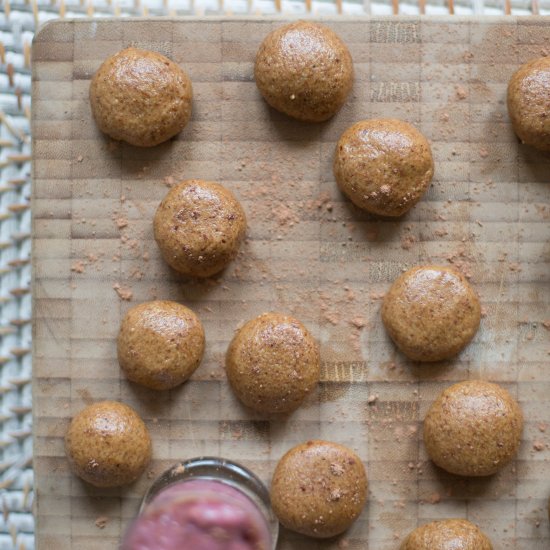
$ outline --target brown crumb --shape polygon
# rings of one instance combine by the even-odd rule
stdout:
[[[370,405],[375,404],[377,401],[379,397],[377,393],[376,395],[370,395],[367,400],[367,403]]]
[[[284,202],[272,207],[272,214],[277,222],[277,223],[281,229],[291,228],[301,220],[299,218]]]
[[[457,85],[456,88],[456,96],[459,100],[463,100],[467,98],[468,96],[468,92],[463,86],[459,85]]]
[[[475,258],[470,254],[466,250],[464,246],[460,246],[457,250],[447,255],[446,260],[453,264],[455,268],[459,270],[466,278],[470,279],[472,276],[472,267],[475,262]]]
[[[429,502],[432,504],[436,504],[440,502],[441,500],[441,496],[439,493],[435,492],[436,493],[432,493],[429,498]]]
[[[143,278],[143,272],[138,268],[136,268],[131,272],[130,277],[131,278],[135,279],[140,280]]]
[[[109,522],[109,518],[106,516],[99,516],[95,521],[95,526],[100,529],[104,529],[108,523]]]
[[[72,272],[81,273],[79,274],[84,273],[85,269],[85,265],[83,261],[82,260],[78,260],[72,264],[71,268],[70,268]]]
[[[364,328],[367,324],[367,322],[364,318],[360,317],[354,317],[350,322],[351,325],[358,329]]]
[[[184,473],[185,471],[185,467],[184,465],[180,463],[177,467],[173,469],[171,473],[172,477],[175,477]]]
[[[489,153],[489,151],[484,147],[483,147],[479,149],[479,155],[481,158],[485,158],[488,157]]]
[[[76,160],[78,161],[76,162],[80,162],[79,163],[83,161],[83,157],[82,155],[78,155]]]
[[[414,243],[418,242],[418,240],[416,236],[412,235],[405,235],[401,240],[401,247],[405,250],[409,250],[413,247]]]
[[[128,221],[126,218],[120,217],[115,220],[115,222],[118,228],[121,229],[128,226]]]
[[[543,423],[539,423],[538,426],[539,431],[542,433],[546,432],[547,426],[547,424]]]
[[[538,452],[543,451],[545,447],[544,443],[538,440],[533,443],[533,449]]]
[[[129,287],[123,286],[118,283],[114,283],[116,284],[113,284],[113,288],[117,293],[120,298],[121,299],[127,301],[131,301],[133,297],[133,293],[131,289]]]
[[[166,176],[163,180],[163,182],[166,186],[170,188],[176,184],[176,180],[173,176],[169,175],[171,176]]]

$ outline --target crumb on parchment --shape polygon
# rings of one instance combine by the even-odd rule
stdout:
[[[116,292],[118,295],[120,299],[127,301],[131,301],[133,297],[133,293],[131,289],[131,288],[122,285],[118,283],[114,283],[116,284],[113,284],[113,288]]]
[[[109,522],[109,518],[106,516],[99,516],[95,521],[95,526],[100,529],[104,529],[108,523]]]

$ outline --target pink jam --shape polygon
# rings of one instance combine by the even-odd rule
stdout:
[[[229,485],[217,481],[205,480],[189,480],[176,483],[158,494],[135,521],[125,536],[121,550],[271,550],[270,534],[267,523],[259,509],[246,495]]]

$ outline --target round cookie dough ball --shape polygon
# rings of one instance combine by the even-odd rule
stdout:
[[[152,301],[135,306],[128,311],[122,321],[117,341],[118,361],[126,376],[132,381],[156,390],[165,390],[173,388],[187,380],[198,367],[203,356],[205,344],[204,330],[200,321],[194,312],[181,304],[170,301]]]
[[[90,86],[90,100],[93,115],[101,131],[116,140],[121,140],[137,146],[148,147],[157,145],[173,137],[185,127],[191,116],[192,86],[188,75],[178,65],[159,53],[129,47],[106,59],[93,77]]]
[[[277,464],[271,484],[271,500],[273,509],[279,520],[286,528],[308,536],[319,538],[327,538],[335,536],[347,530],[359,516],[365,504],[367,496],[367,476],[365,468],[358,456],[351,450],[339,444],[317,440],[313,440],[297,446],[288,451]]]
[[[464,519],[447,519],[433,522],[420,526],[411,532],[401,545],[400,550],[493,550],[493,546],[487,536],[475,525],[469,521]]]
[[[401,275],[393,284],[384,298],[382,308],[382,320],[390,336],[397,346],[406,356],[415,361],[438,361],[450,358],[457,354],[469,343],[476,333],[480,324],[481,310],[478,298],[471,286],[464,276],[454,269],[443,266],[424,266],[413,268]]]
[[[228,379],[235,394],[246,406],[263,413],[288,413],[298,408],[305,398],[317,385],[320,375],[320,356],[317,343],[302,323],[293,317],[278,313],[265,313],[247,322],[235,335],[227,351],[226,358],[226,371]]]
[[[235,258],[246,233],[246,216],[240,204],[230,191],[217,183],[194,179],[181,182],[170,190],[158,207],[154,219],[154,235],[165,261],[174,269],[184,275],[196,277],[208,277],[217,273],[227,266],[229,262]]]
[[[336,181],[342,192],[358,207],[368,212],[379,215],[393,217],[401,216],[417,203],[429,186],[434,172],[434,165],[430,145],[426,138],[415,128],[404,121],[393,119],[372,119],[356,123],[344,132],[337,143],[333,166]]]
[[[298,21],[275,29],[263,41],[256,55],[255,70],[255,79],[259,90],[270,106],[298,120],[310,122],[320,122],[329,119],[342,107],[352,87],[354,76],[352,59],[348,49],[338,36],[329,27],[310,21]]]
[[[424,441],[428,454],[435,464],[450,473],[466,476],[485,476],[494,474],[514,458],[520,445],[523,428],[523,415],[518,403],[505,389],[495,384],[479,380],[473,380],[452,385],[440,394],[429,409],[424,421]]]
[[[507,101],[508,111],[514,130],[522,142],[544,151],[550,151],[550,57],[543,57],[524,64],[512,76],[508,86]]]
[[[73,418],[65,437],[65,451],[73,472],[87,482],[98,487],[115,487],[131,483],[143,473],[151,458],[151,441],[149,433],[144,423],[134,409],[122,403],[110,401],[104,401],[86,407]]]

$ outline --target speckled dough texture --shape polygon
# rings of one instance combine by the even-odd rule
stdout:
[[[103,63],[93,77],[90,87],[90,100],[93,115],[100,129],[114,139],[125,141],[135,146],[149,147],[157,145],[173,137],[185,127],[191,117],[192,93],[192,85],[187,73],[175,63],[159,53],[129,47],[110,57]]]
[[[461,351],[473,338],[479,327],[481,315],[481,307],[476,293],[463,275],[454,269],[444,266],[429,265],[412,268],[400,276],[393,284],[384,298],[382,308],[382,320],[391,338],[402,352],[412,360],[430,362],[451,358]]]
[[[491,542],[485,534],[475,525],[469,521],[464,519],[446,519],[425,524],[412,531],[402,544],[399,550],[494,550]]]
[[[286,528],[314,538],[326,538],[338,535],[348,529],[361,513],[367,499],[367,476],[365,468],[358,456],[351,450],[341,445],[325,441],[315,440],[306,442],[291,449],[282,457],[276,467],[271,483],[271,498],[273,509],[279,520]]]
[[[178,303],[170,301],[152,301],[135,306],[128,311],[122,321],[117,342],[118,359],[120,366],[128,378],[134,382],[156,390],[168,390],[186,381],[198,367],[203,356],[205,345],[204,331],[201,322],[193,311]]]
[[[135,410],[124,404],[112,401],[103,401],[87,407],[73,417],[65,437],[65,448],[67,457],[74,473],[90,484],[99,487],[113,487],[125,485],[134,481],[143,473],[151,458],[151,440],[147,428]]]
[[[521,440],[523,428],[523,415],[518,403],[505,389],[495,384],[478,380],[457,383],[445,390],[439,395],[430,408],[424,421],[424,442],[429,456],[438,466],[451,473],[466,476],[485,476],[494,474],[508,463],[516,456]]]
[[[264,314],[247,322],[235,335],[227,351],[226,358],[226,373],[232,388],[239,399],[247,406],[257,411],[268,413],[288,413],[298,408],[303,401],[316,387],[320,376],[320,358],[318,345],[304,325],[295,318],[279,313]]]
[[[172,268],[184,275],[196,277],[208,277],[217,273],[227,266],[229,262],[237,256],[240,245],[246,234],[246,217],[241,205],[230,191],[217,183],[194,179],[185,181],[172,188],[159,205],[154,218],[154,236],[165,260]]]
[[[508,111],[514,130],[522,142],[544,151],[550,151],[550,57],[543,57],[528,62],[521,66],[513,75],[509,82],[507,98]]]
[[[344,132],[337,143],[333,166],[335,178],[342,192],[358,207],[368,212],[379,215],[393,217],[401,216],[417,203],[429,186],[434,172],[434,165],[430,145],[426,138],[413,126],[403,121],[395,119],[372,119],[358,122]]]
[[[348,49],[339,37],[329,27],[310,21],[298,21],[275,29],[263,41],[256,55],[255,70],[255,77],[258,88],[269,105],[282,112],[299,120],[310,122],[319,122],[329,119],[342,107],[353,85],[354,73],[352,59]]]

